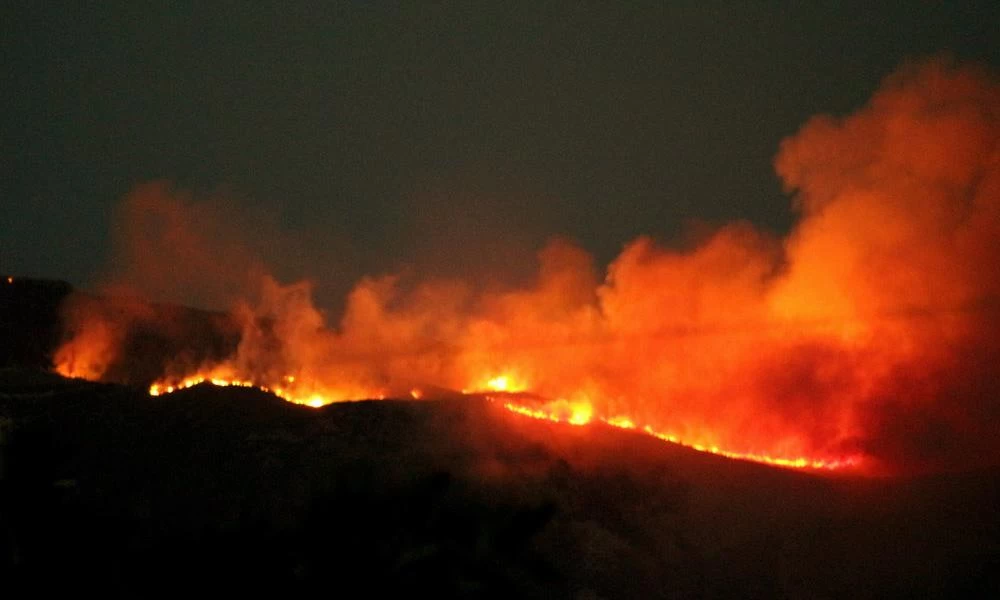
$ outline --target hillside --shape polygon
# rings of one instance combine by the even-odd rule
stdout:
[[[380,401],[340,404],[317,410],[291,405],[255,390],[203,386],[155,399],[136,388],[62,380],[37,372],[7,369],[0,380],[0,412],[5,424],[2,539],[3,585],[26,594],[95,592],[103,597],[208,596],[350,597],[425,592],[441,597],[647,598],[781,598],[986,597],[999,591],[998,561],[1000,477],[991,471],[909,480],[832,479],[711,456],[604,426],[573,427],[521,418],[480,397],[443,401]]]
[[[224,353],[235,344],[235,326],[223,315],[167,305],[140,306],[123,355],[103,384],[61,378],[50,371],[54,347],[66,335],[58,317],[68,296],[83,310],[110,312],[133,309],[72,290],[64,283],[19,279],[0,287],[0,319],[5,341],[0,369],[0,580],[5,598],[93,592],[102,597],[155,598],[216,595],[254,597],[363,597],[426,593],[439,597],[510,598],[775,598],[1000,597],[1000,471],[989,469],[908,479],[868,479],[785,470],[709,455],[596,423],[575,427],[521,417],[482,397],[354,402],[313,409],[289,404],[259,390],[202,386],[153,399],[143,388],[167,360],[185,353]]]

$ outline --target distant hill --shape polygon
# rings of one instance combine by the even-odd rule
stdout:
[[[71,285],[62,281],[32,279],[3,275],[0,278],[0,338],[3,342],[0,346],[0,367],[17,365],[38,367],[51,364],[51,355],[62,335],[58,315],[58,309],[61,303],[73,290]]]
[[[167,365],[182,359],[196,364],[204,360],[223,357],[233,352],[238,342],[239,327],[230,316],[224,313],[200,310],[178,305],[114,298],[75,289],[66,282],[4,276],[0,283],[0,334],[5,343],[0,346],[0,367],[51,368],[56,351],[61,343],[74,334],[73,321],[64,317],[72,311],[100,314],[113,322],[117,319],[127,322],[124,349],[105,375],[107,381],[145,385],[162,376]]]

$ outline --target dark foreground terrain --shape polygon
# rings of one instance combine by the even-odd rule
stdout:
[[[100,597],[393,597],[594,598],[771,598],[1000,597],[1000,474],[994,471],[900,480],[819,477],[706,455],[603,426],[571,427],[525,419],[483,400],[349,402],[319,410],[294,406],[254,390],[202,386],[161,398],[149,398],[141,389],[64,380],[40,370],[9,368],[0,371],[0,415],[4,431],[0,504],[0,596],[10,598],[96,593]]]
[[[228,316],[161,304],[139,306],[77,292],[65,283],[4,277],[0,282],[0,599],[95,595],[102,598],[251,597],[265,598],[444,597],[497,598],[1000,598],[1000,472],[994,469],[902,480],[822,477],[702,454],[604,426],[572,427],[525,419],[481,398],[349,403],[318,410],[294,406],[255,390],[203,386],[153,399],[142,387],[181,355],[195,362],[231,352],[239,333]],[[82,312],[129,324],[124,353],[105,375],[119,386],[66,380],[49,373],[57,345],[73,332],[64,315]]]

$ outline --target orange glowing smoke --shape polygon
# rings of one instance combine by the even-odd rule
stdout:
[[[107,366],[113,356],[117,354],[117,349],[120,343],[111,325],[97,322],[89,325],[84,332],[78,335],[71,341],[60,347],[54,358],[55,370],[64,377],[98,380],[102,377]]]
[[[602,422],[725,455],[793,466],[830,467],[862,460],[898,470],[931,469],[1000,461],[1000,379],[995,359],[1000,353],[1000,88],[991,73],[942,61],[906,66],[888,79],[867,105],[847,117],[818,116],[782,143],[774,164],[798,211],[799,221],[787,236],[779,239],[743,222],[726,225],[680,250],[645,236],[630,242],[602,275],[588,253],[565,239],[555,239],[540,251],[538,277],[526,287],[481,293],[468,283],[435,279],[420,282],[396,276],[363,277],[349,294],[342,317],[332,328],[312,303],[310,284],[283,285],[261,276],[255,302],[240,301],[233,313],[243,329],[238,348],[230,358],[206,365],[174,364],[156,391],[202,379],[251,382],[304,405],[377,396],[424,397],[430,388],[485,392],[529,392],[540,398],[566,399],[540,409],[510,404],[515,412],[571,423]],[[184,271],[189,288],[195,275],[211,276],[211,257],[219,249],[197,231],[215,231],[209,224],[187,224],[185,214],[209,215],[192,198],[145,187],[128,198],[130,219],[146,227],[160,215],[184,235],[148,236],[124,223],[125,248],[149,256],[171,256],[169,268]],[[91,327],[84,323],[57,356],[60,371],[100,378],[121,340],[114,318],[100,314]],[[137,258],[124,276],[138,282],[152,279]],[[242,264],[225,281],[251,272]],[[141,248],[151,238],[158,247]]]
[[[137,322],[150,318],[150,306],[133,298],[116,296],[104,301],[82,294],[74,294],[67,298],[60,308],[66,339],[56,352],[53,361],[56,371],[66,377],[100,380],[119,357],[128,331]]]

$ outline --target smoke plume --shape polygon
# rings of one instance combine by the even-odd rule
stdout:
[[[555,238],[539,253],[537,274],[531,285],[486,293],[463,281],[383,275],[362,278],[348,295],[342,317],[334,323],[312,305],[309,282],[283,286],[265,274],[266,255],[212,229],[230,214],[193,211],[161,187],[141,187],[124,201],[124,258],[117,280],[159,296],[212,279],[209,291],[216,298],[256,298],[232,305],[243,334],[232,356],[198,368],[277,387],[295,387],[296,394],[331,400],[404,394],[417,389],[484,389],[495,377],[548,398],[587,402],[599,416],[625,416],[692,442],[743,452],[831,458],[859,452],[880,468],[902,471],[949,468],[1000,460],[1000,379],[994,357],[1000,356],[1000,88],[992,74],[978,68],[936,60],[906,65],[889,77],[866,105],[847,117],[817,116],[782,143],[774,163],[800,218],[789,235],[777,239],[744,222],[722,226],[692,247],[677,250],[645,237],[630,242],[601,276],[590,255],[569,240]],[[100,336],[100,326],[93,330],[103,357],[120,337]],[[179,262],[190,270],[178,274],[172,267]]]

